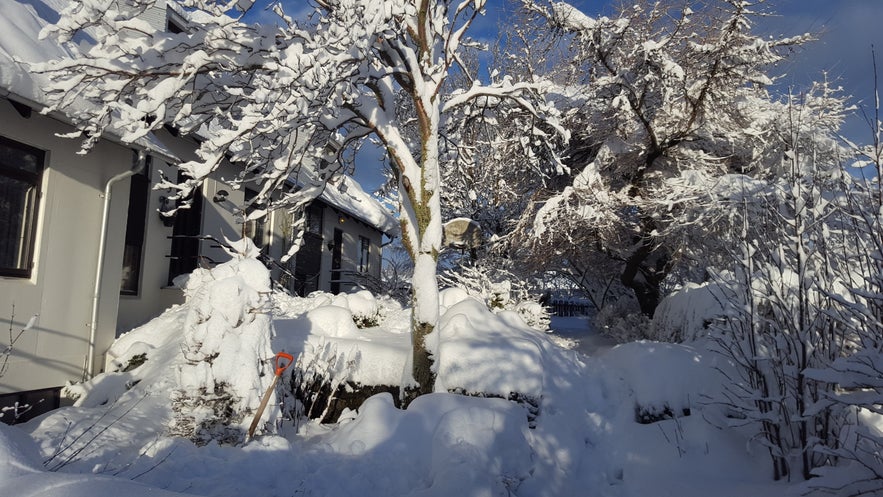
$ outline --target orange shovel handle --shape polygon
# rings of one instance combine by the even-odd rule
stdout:
[[[278,352],[275,357],[275,376],[281,376],[286,369],[292,364],[294,359],[292,355],[284,352]],[[282,362],[282,360],[287,360],[287,362]]]

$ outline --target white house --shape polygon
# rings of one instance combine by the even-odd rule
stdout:
[[[182,293],[171,281],[198,266],[222,262],[226,256],[215,241],[194,237],[207,234],[218,240],[251,236],[270,258],[277,258],[291,245],[290,215],[276,211],[263,220],[243,224],[237,207],[253,192],[234,189],[218,179],[206,180],[190,208],[169,219],[157,212],[169,206],[166,192],[152,188],[160,181],[160,172],[174,177],[177,162],[193,157],[195,143],[166,130],[134,144],[125,144],[112,136],[105,136],[88,155],[78,155],[79,141],[56,136],[73,130],[64,114],[42,115],[39,111],[45,105],[41,76],[31,73],[26,62],[70,56],[69,48],[36,37],[41,27],[55,20],[65,0],[0,0],[4,9],[0,21],[0,321],[10,331],[0,335],[0,389],[0,420],[11,422],[15,403],[37,406],[29,415],[58,406],[60,389],[66,382],[82,380],[104,369],[105,352],[116,336],[153,318],[169,306],[182,301]],[[339,292],[368,285],[380,275],[382,236],[395,234],[397,224],[392,216],[348,177],[331,186],[309,208],[305,246],[287,267],[271,266],[276,281],[301,295],[316,290]],[[152,13],[161,29],[180,29],[181,16],[170,10]],[[21,332],[36,314],[35,325]]]

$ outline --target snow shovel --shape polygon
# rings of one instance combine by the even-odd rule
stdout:
[[[278,352],[275,357],[275,374],[273,380],[263,396],[254,418],[248,430],[245,442],[248,442],[252,437],[269,400],[270,396],[283,372],[293,363],[293,356],[284,352]],[[283,359],[288,361],[283,363]]]

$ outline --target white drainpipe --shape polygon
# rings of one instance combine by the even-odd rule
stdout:
[[[90,379],[93,375],[94,367],[97,329],[98,323],[99,301],[102,283],[103,268],[107,237],[107,229],[111,197],[111,188],[115,183],[139,173],[145,167],[146,155],[143,150],[138,152],[138,159],[133,168],[110,178],[105,185],[100,237],[99,244],[91,315],[89,344],[84,379]]]

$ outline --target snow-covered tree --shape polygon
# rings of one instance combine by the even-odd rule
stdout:
[[[434,380],[431,336],[439,315],[436,262],[442,239],[441,168],[459,155],[459,135],[445,135],[452,122],[470,116],[481,118],[478,109],[510,104],[541,120],[553,115],[539,96],[545,84],[497,77],[484,85],[472,74],[466,87],[455,87],[450,75],[467,71],[461,54],[472,44],[466,34],[484,6],[484,0],[320,0],[308,22],[297,22],[286,16],[280,3],[271,4],[280,24],[254,25],[242,19],[255,6],[251,1],[185,0],[170,3],[194,21],[184,33],[155,33],[137,16],[164,0],[127,0],[116,2],[88,0],[71,4],[48,33],[67,41],[84,28],[95,42],[79,59],[56,61],[42,69],[52,74],[53,109],[71,112],[85,135],[84,148],[88,149],[111,124],[129,142],[167,125],[202,138],[197,160],[180,165],[190,178],[175,187],[183,198],[225,160],[242,166],[236,182],[260,184],[260,193],[252,200],[271,209],[301,205],[313,199],[338,169],[330,166],[344,150],[351,150],[372,135],[388,152],[399,193],[399,210],[403,241],[415,264],[413,280],[413,368],[405,382],[421,394],[432,390]],[[307,184],[296,192],[282,192],[284,181],[296,173]],[[75,105],[84,99],[92,105]]]
[[[626,4],[615,17],[590,18],[566,3],[534,1],[527,5],[550,25],[560,47],[565,47],[567,70],[557,71],[562,80],[557,92],[564,124],[573,133],[564,157],[565,174],[536,191],[517,228],[521,248],[540,258],[554,255],[569,262],[563,267],[581,281],[589,271],[600,275],[588,283],[604,289],[612,282],[633,293],[642,312],[651,316],[660,298],[666,278],[708,257],[717,237],[709,234],[721,213],[706,195],[695,196],[695,192],[712,188],[720,177],[733,173],[759,175],[768,173],[767,167],[778,165],[783,149],[771,146],[771,100],[765,89],[772,81],[767,73],[787,52],[810,37],[766,38],[751,33],[755,4],[736,0],[718,0],[691,7],[681,2],[638,2]]]

